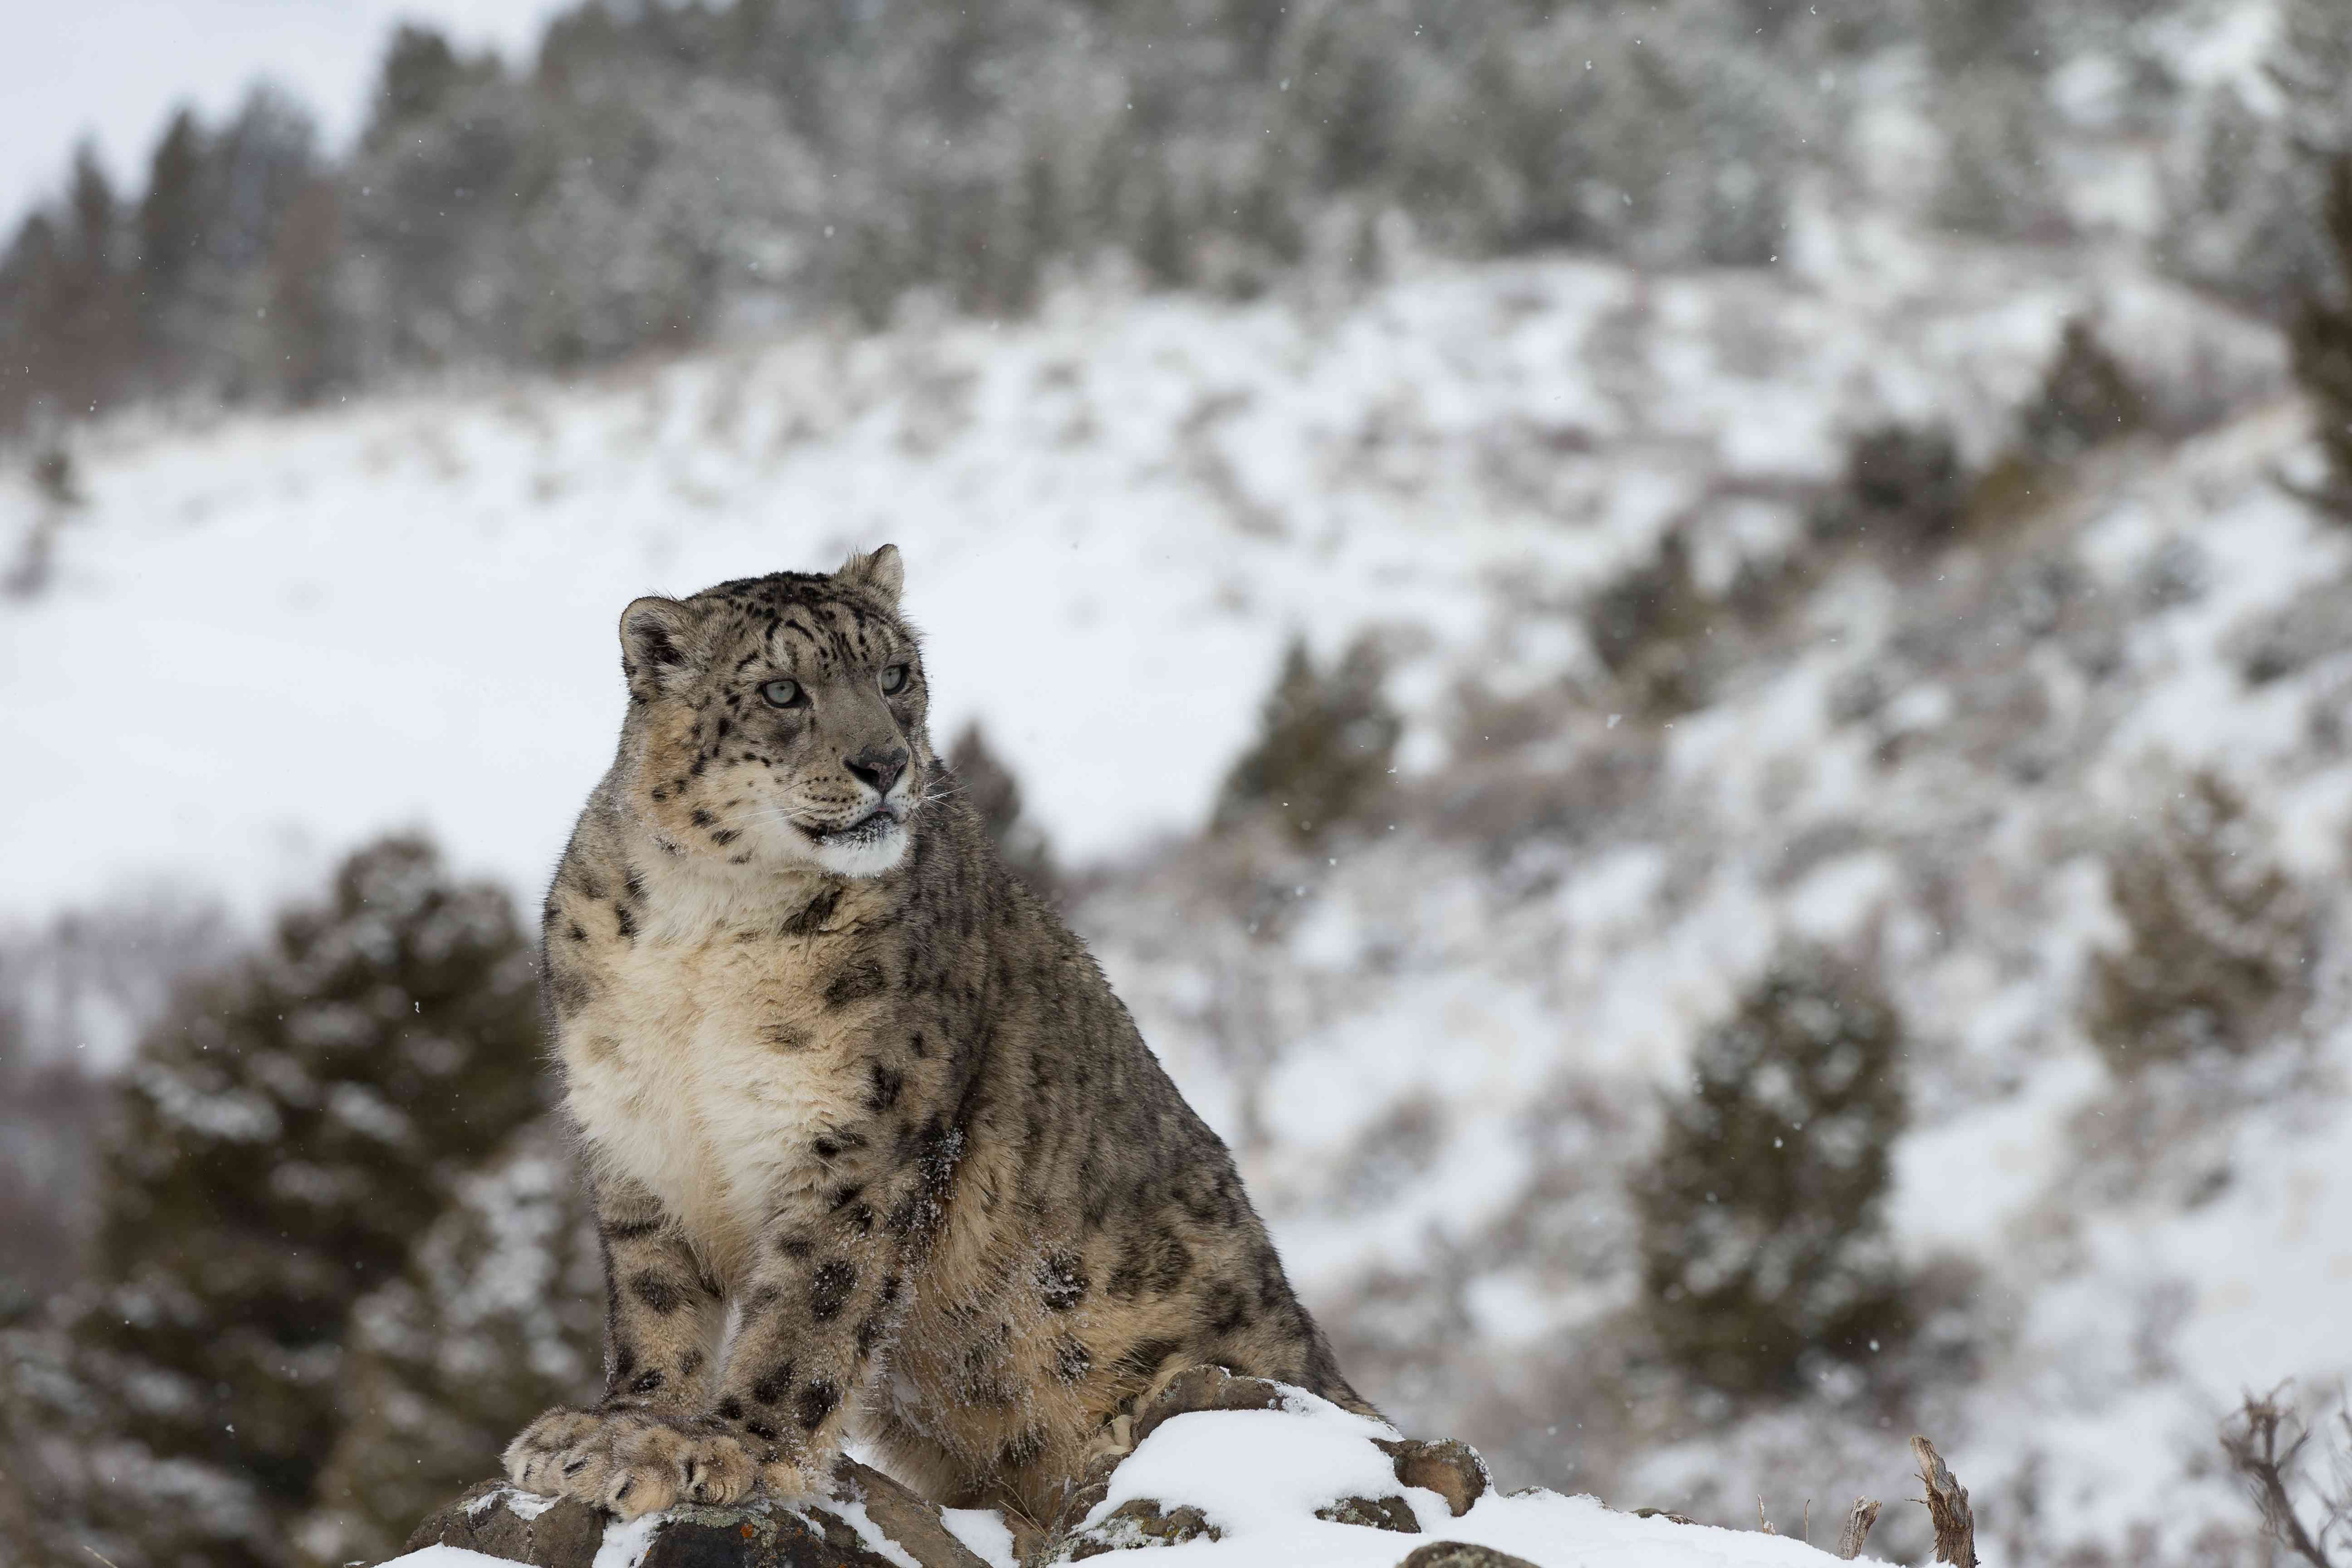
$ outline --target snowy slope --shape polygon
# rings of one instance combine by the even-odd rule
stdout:
[[[529,886],[544,874],[608,751],[620,703],[612,627],[628,598],[770,569],[819,567],[887,538],[908,554],[910,610],[930,634],[940,738],[984,715],[1063,847],[1093,857],[1195,822],[1247,730],[1288,627],[1332,642],[1367,622],[1402,622],[1430,639],[1400,690],[1424,717],[1489,619],[1496,595],[1555,595],[1595,579],[1719,489],[1825,474],[1844,423],[1945,405],[1985,440],[2071,310],[2093,300],[2176,355],[2209,354],[2225,376],[2263,373],[2277,351],[2147,285],[2091,288],[2062,264],[1988,256],[1959,278],[1890,232],[1824,228],[1817,275],[1645,280],[1617,267],[1561,262],[1440,269],[1352,300],[1236,308],[1078,294],[1020,329],[949,322],[855,342],[816,335],[570,386],[538,383],[384,398],[342,412],[152,431],[110,426],[79,451],[89,506],[65,520],[47,591],[0,607],[0,711],[16,764],[0,774],[0,911],[32,914],[126,881],[180,876],[252,902],[371,829],[427,821],[459,856]],[[1753,505],[1725,520],[1726,547],[1789,521]],[[29,529],[40,503],[0,490],[0,541]]]

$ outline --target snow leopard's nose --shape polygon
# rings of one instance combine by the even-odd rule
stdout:
[[[843,758],[844,765],[853,775],[873,787],[879,795],[886,796],[905,772],[910,754],[907,748],[900,746],[887,748],[870,746]]]

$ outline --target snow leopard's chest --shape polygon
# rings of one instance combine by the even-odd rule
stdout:
[[[647,938],[606,955],[597,996],[561,1031],[569,1106],[600,1165],[639,1182],[683,1223],[698,1253],[723,1282],[740,1275],[764,1218],[821,1180],[818,1142],[859,1113],[856,1030],[824,1002],[820,969],[803,942],[744,942],[724,931],[701,941],[665,942]]]

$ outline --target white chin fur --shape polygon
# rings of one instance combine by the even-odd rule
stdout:
[[[904,824],[892,824],[888,831],[874,837],[828,838],[810,846],[809,858],[822,868],[837,875],[861,879],[880,876],[894,868],[903,858],[910,837]]]

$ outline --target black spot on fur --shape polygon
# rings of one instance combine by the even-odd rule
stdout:
[[[826,987],[823,1000],[829,1008],[839,1008],[877,994],[887,987],[887,976],[879,961],[866,957],[845,965],[835,973]]]
[[[841,1396],[839,1387],[828,1379],[814,1380],[803,1387],[798,1402],[796,1414],[799,1423],[804,1430],[814,1431],[838,1406]]]
[[[1181,1240],[1172,1235],[1165,1235],[1157,1238],[1154,1282],[1161,1293],[1174,1290],[1190,1271],[1192,1261],[1192,1254]]]
[[[788,1258],[805,1258],[813,1253],[813,1243],[804,1237],[786,1237],[777,1243],[778,1251]]]
[[[782,934],[789,936],[804,936],[820,930],[837,907],[842,892],[838,887],[831,887],[818,893],[803,909],[784,920],[781,928]]]
[[[665,1373],[657,1369],[646,1371],[629,1384],[630,1392],[642,1394],[658,1390],[665,1382]]]
[[[720,829],[709,833],[710,841],[715,845],[723,847],[731,843],[740,837],[740,832],[734,829]]]
[[[615,913],[617,932],[621,937],[633,942],[637,930],[635,916],[626,905],[616,901],[614,906]]]
[[[575,970],[562,966],[551,966],[547,976],[548,993],[559,1017],[569,1017],[584,1006],[592,997],[593,988],[586,976]]]
[[[1203,1312],[1213,1331],[1220,1335],[1228,1334],[1246,1326],[1250,1321],[1248,1303],[1243,1292],[1230,1284],[1221,1282],[1213,1287],[1203,1298]]]
[[[778,1440],[780,1434],[775,1426],[762,1420],[753,1419],[744,1423],[744,1429],[747,1434],[764,1442],[772,1443]]]
[[[1073,1384],[1083,1381],[1093,1367],[1092,1353],[1086,1345],[1073,1337],[1066,1334],[1056,1341],[1054,1350],[1054,1363],[1055,1374],[1062,1382]]]
[[[774,1023],[763,1026],[760,1032],[761,1041],[773,1048],[788,1051],[798,1051],[807,1048],[812,1043],[810,1037],[803,1031],[782,1023]]]
[[[752,1399],[763,1405],[772,1405],[779,1402],[789,1389],[794,1370],[794,1363],[787,1360],[763,1376],[751,1390]]]
[[[666,667],[685,665],[687,659],[667,630],[652,623],[649,618],[641,618],[632,626],[639,647],[645,657],[656,664]]]
[[[856,1332],[856,1347],[858,1355],[863,1358],[870,1355],[885,1332],[884,1321],[877,1316],[866,1318],[857,1326]]]
[[[810,1309],[812,1319],[820,1322],[828,1321],[838,1314],[855,1289],[858,1277],[856,1266],[840,1260],[834,1260],[818,1267],[812,1279],[810,1291]]]
[[[635,1275],[630,1281],[631,1292],[650,1310],[658,1315],[668,1316],[685,1304],[685,1294],[677,1287],[651,1271]]]
[[[884,1066],[879,1059],[868,1059],[867,1066],[869,1085],[864,1106],[869,1113],[880,1114],[887,1111],[897,1104],[904,1087],[905,1074]]]
[[[587,939],[587,934],[583,927],[575,921],[569,924],[567,934],[571,940],[576,942],[584,942]]]
[[[716,1408],[716,1413],[721,1419],[732,1422],[740,1420],[743,1413],[743,1408],[740,1401],[730,1396],[719,1403]]]
[[[1086,1295],[1090,1282],[1078,1254],[1065,1251],[1052,1255],[1040,1263],[1037,1275],[1040,1299],[1046,1310],[1058,1312],[1070,1310]]]
[[[702,808],[696,808],[691,815],[690,819],[694,826],[705,828],[712,826],[717,820],[710,812]]]

